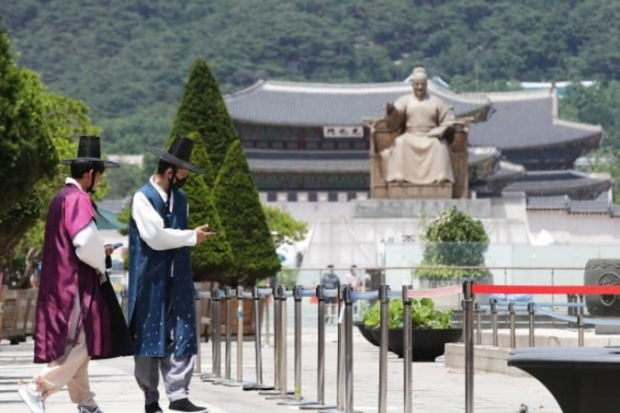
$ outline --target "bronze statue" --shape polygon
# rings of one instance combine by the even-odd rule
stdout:
[[[435,96],[430,96],[427,91],[428,78],[425,69],[418,67],[413,70],[411,81],[413,89],[413,94],[402,96],[393,103],[387,103],[385,110],[385,118],[388,128],[400,131],[400,135],[396,137],[392,145],[385,149],[381,150],[381,159],[386,165],[386,182],[391,183],[406,182],[421,185],[436,183],[455,182],[450,157],[449,141],[454,132],[455,117],[451,107]]]

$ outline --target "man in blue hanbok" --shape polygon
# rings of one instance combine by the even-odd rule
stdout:
[[[157,148],[148,149],[160,158],[157,170],[148,183],[138,190],[132,199],[129,241],[129,299],[128,318],[130,328],[135,340],[135,378],[145,397],[145,413],[160,413],[158,385],[160,370],[162,375],[171,410],[187,412],[207,412],[206,408],[194,405],[188,398],[188,389],[194,368],[194,357],[197,352],[196,327],[193,284],[189,247],[205,241],[215,233],[208,232],[207,225],[188,230],[188,207],[186,195],[180,188],[185,182],[189,171],[200,173],[204,172],[190,162],[194,141],[180,134],[174,139],[167,152]]]

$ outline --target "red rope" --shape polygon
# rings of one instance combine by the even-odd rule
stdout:
[[[476,284],[472,286],[472,292],[479,294],[491,294],[495,293],[502,294],[564,294],[587,295],[620,295],[620,285],[585,285],[581,286],[575,285],[558,285],[554,286],[544,285],[537,286],[533,285],[498,285]]]

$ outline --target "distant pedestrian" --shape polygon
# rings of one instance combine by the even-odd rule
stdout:
[[[340,286],[340,281],[339,277],[335,274],[334,270],[334,266],[330,264],[327,268],[327,272],[322,275],[321,280],[321,284],[324,289],[331,290],[338,289]],[[338,301],[337,296],[333,297],[325,297],[325,322],[328,324],[332,324],[336,323],[336,305]]]

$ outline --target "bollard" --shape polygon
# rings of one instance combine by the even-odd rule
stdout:
[[[274,334],[277,333],[276,345],[278,349],[276,357],[279,359],[278,366],[278,380],[276,390],[278,393],[265,399],[272,400],[291,399],[290,394],[287,390],[287,319],[286,312],[287,308],[286,303],[287,297],[285,288],[281,285],[277,287],[277,289],[279,300],[279,316],[278,323],[274,325]]]
[[[516,339],[515,312],[515,306],[513,302],[510,302],[508,305],[509,316],[510,328],[510,347],[514,349],[515,347],[516,349]]]
[[[480,306],[478,302],[475,302],[475,311],[474,309],[476,316],[476,344],[481,345],[482,343],[482,318]]]
[[[273,389],[267,390],[259,391],[259,395],[280,395],[280,367],[281,361],[279,355],[279,349],[280,345],[279,341],[279,337],[281,333],[279,326],[281,323],[281,310],[282,304],[280,298],[280,288],[273,288],[272,294],[274,299],[274,321],[273,319],[274,331],[273,337],[274,343],[274,384]]]
[[[535,313],[535,309],[534,302],[529,301],[527,307],[529,315],[529,346],[531,347],[535,347],[535,318],[534,320]]]
[[[584,319],[583,315],[578,315],[577,317],[578,331],[578,346],[583,348],[584,344]]]
[[[232,339],[232,298],[233,294],[232,292],[232,288],[227,286],[224,290],[225,297],[226,303],[226,323],[225,346],[225,373],[224,380],[220,382],[214,382],[214,384],[227,384],[232,382],[231,374],[232,364],[232,351],[231,347]]]
[[[492,343],[494,347],[498,347],[498,339],[497,308],[497,304],[495,300],[491,299],[490,302],[490,309],[492,329]]]
[[[402,287],[403,313],[403,344],[404,352],[403,356],[404,370],[403,374],[404,384],[404,408],[403,413],[412,413],[412,307],[412,301],[408,296],[408,291],[413,287],[410,285]]]
[[[302,357],[302,286],[296,285],[293,290],[294,304],[294,385],[293,400],[287,400],[277,403],[281,405],[297,406],[317,404],[316,402],[303,399],[301,390],[302,384],[302,367],[301,363]]]
[[[202,301],[200,297],[196,294],[195,301],[195,311],[196,329],[197,351],[195,358],[195,373],[202,377],[202,372],[201,339],[201,325]]]
[[[351,294],[352,290],[349,285],[345,285],[343,292],[343,299],[345,303],[344,319],[345,341],[345,413],[357,413],[354,409],[354,393],[353,360],[353,356],[354,352],[353,347],[353,301],[351,298]]]
[[[387,392],[387,363],[388,341],[389,300],[388,297],[389,286],[385,285],[381,285],[379,289],[380,313],[380,342],[379,365],[379,384],[378,407],[378,413],[385,413],[387,409],[387,402],[386,398]]]
[[[243,386],[243,328],[244,330],[243,321],[243,287],[238,286],[236,290],[237,305],[236,314],[237,321],[236,354],[236,380],[230,380],[222,384],[231,387]]]
[[[263,382],[262,355],[261,332],[260,303],[260,292],[258,287],[253,287],[252,294],[254,314],[255,332],[254,342],[255,356],[256,382],[251,384],[244,385],[243,390],[273,390],[274,386],[264,385]]]
[[[325,294],[324,287],[320,285],[316,287],[317,309],[318,314],[317,323],[318,334],[317,345],[317,351],[318,355],[317,360],[317,400],[316,404],[305,405],[300,407],[301,410],[328,410],[335,409],[336,405],[326,405],[325,402]]]
[[[220,290],[214,290],[212,293],[211,305],[212,304],[212,318],[211,323],[212,329],[212,333],[211,337],[212,341],[212,374],[208,375],[202,375],[200,380],[214,383],[221,381],[221,346],[220,323],[220,302],[221,294]]]
[[[465,413],[474,413],[474,408],[473,396],[474,394],[474,354],[473,329],[473,323],[474,295],[472,291],[473,281],[465,281],[463,285],[464,302],[465,306],[464,311],[464,328],[465,360]]]

